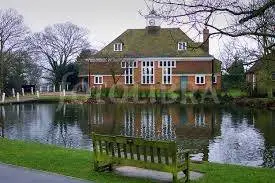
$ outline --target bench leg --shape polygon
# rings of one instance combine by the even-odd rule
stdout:
[[[173,183],[178,183],[178,178],[177,173],[173,173]]]
[[[186,183],[189,182],[190,178],[190,173],[188,168],[184,170],[183,171],[184,175],[185,173],[185,181]]]

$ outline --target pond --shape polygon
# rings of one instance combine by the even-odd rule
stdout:
[[[91,149],[91,139],[89,135],[92,131],[103,134],[123,135],[130,136],[141,137],[149,139],[176,140],[178,144],[187,149],[191,149],[193,160],[201,160],[215,162],[267,167],[275,167],[275,111],[255,110],[235,107],[205,106],[185,106],[178,104],[169,105],[119,104],[84,104],[86,105],[74,104],[61,105],[57,104],[21,104],[21,105],[0,106],[2,116],[4,117],[4,127],[0,132],[4,136],[11,139],[19,139],[35,141],[75,148]]]

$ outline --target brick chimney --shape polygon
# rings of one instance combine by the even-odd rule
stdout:
[[[209,30],[206,26],[205,29],[203,31],[203,48],[205,52],[209,53]]]

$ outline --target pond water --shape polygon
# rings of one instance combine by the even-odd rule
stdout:
[[[2,116],[4,119],[4,127],[0,132],[4,136],[11,139],[19,139],[28,140],[76,148],[91,149],[91,139],[89,134],[93,131],[103,134],[108,134],[132,136],[150,139],[175,140],[186,149],[190,149],[192,153],[192,159],[214,162],[238,164],[253,166],[275,167],[275,111],[255,110],[235,107],[183,106],[178,104],[172,105],[142,105],[126,104],[122,105],[98,104],[87,105],[72,104],[68,105],[50,104],[21,104],[21,105],[0,106]]]

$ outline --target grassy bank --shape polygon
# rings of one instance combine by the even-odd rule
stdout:
[[[49,145],[44,145],[36,143],[29,143],[4,139],[0,139],[0,162],[42,170],[75,177],[102,183],[109,182],[119,183],[122,182],[134,182],[138,183],[151,182],[150,180],[146,180],[136,179],[118,176],[113,173],[99,173],[92,170],[92,152],[80,150],[67,149]],[[192,169],[206,173],[205,177],[195,182],[198,183],[221,183],[219,182],[228,183],[248,183],[246,182],[255,183],[270,183],[275,181],[275,169],[253,168],[230,165],[226,165],[207,163],[201,164],[192,164]]]

